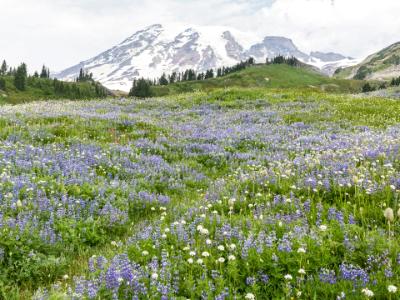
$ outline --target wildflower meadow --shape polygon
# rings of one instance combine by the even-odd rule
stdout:
[[[400,299],[400,102],[386,99],[368,99],[311,92],[226,90],[209,93],[192,93],[164,99],[121,99],[90,101],[50,101],[0,106],[0,299],[350,299]]]

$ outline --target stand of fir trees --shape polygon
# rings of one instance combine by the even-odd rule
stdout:
[[[217,77],[221,77],[244,69],[255,64],[255,61],[252,57],[247,60],[239,63],[232,67],[228,67],[218,68],[216,74],[212,68],[204,72],[197,73],[194,69],[188,69],[182,72],[174,72],[169,75],[163,73],[161,77],[153,80],[141,78],[142,79],[134,79],[132,87],[130,91],[129,96],[141,97],[142,98],[151,97],[151,86],[159,85],[164,86],[175,83],[179,82],[196,81],[200,81],[209,79]]]
[[[297,67],[302,66],[303,64],[302,62],[295,57],[294,56],[290,57],[287,57],[280,55],[277,56],[271,59],[268,58],[266,59],[266,63],[267,65],[272,64],[286,64],[290,66]]]
[[[24,91],[26,90],[27,74],[27,67],[25,63],[22,63],[17,69],[14,76],[14,84],[17,90],[18,89],[20,91]]]
[[[50,70],[44,65],[40,73],[35,71],[33,75],[29,77],[27,65],[23,63],[16,68],[9,67],[4,59],[0,66],[0,90],[6,93],[8,99],[34,100],[39,99],[84,99],[107,97],[110,93],[107,89],[93,79],[93,75],[82,70],[75,82],[66,82],[50,78]]]
[[[132,87],[129,93],[129,96],[134,97],[143,98],[147,98],[152,96],[151,86],[155,83],[150,80],[145,79],[143,78],[137,79],[139,80],[134,79]]]
[[[400,86],[400,77],[396,77],[398,78],[393,78],[391,81],[390,85],[393,86]]]

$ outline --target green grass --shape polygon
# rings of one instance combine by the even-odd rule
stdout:
[[[304,88],[317,91],[336,92],[359,92],[364,82],[362,81],[338,79],[329,78],[311,69],[303,67],[293,67],[283,64],[279,65],[259,65],[253,66],[241,71],[233,73],[223,77],[215,78],[202,81],[182,82],[177,83],[166,86],[157,86],[152,88],[156,96],[172,95],[181,93],[197,91],[209,91],[214,89],[231,87],[276,89],[277,88],[293,89]]]

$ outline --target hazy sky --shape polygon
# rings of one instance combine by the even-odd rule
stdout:
[[[115,45],[142,28],[155,23],[178,22],[202,25],[225,25],[234,27],[240,30],[256,32],[261,37],[267,35],[282,35],[293,39],[300,49],[308,52],[312,50],[333,51],[356,57],[363,57],[392,43],[400,41],[400,0],[226,0],[47,0],[0,0],[0,60],[4,58],[14,65],[22,61],[27,62],[30,71],[40,68],[41,64],[45,63],[53,70],[59,70],[68,67],[93,56]]]

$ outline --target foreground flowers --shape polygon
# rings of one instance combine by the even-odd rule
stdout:
[[[242,100],[214,102],[206,100],[178,102],[169,100],[76,102],[60,104],[52,103],[0,108],[1,121],[0,160],[0,261],[6,293],[12,293],[13,287],[22,283],[33,288],[38,299],[62,296],[74,299],[268,299],[284,298],[353,299],[371,297],[382,299],[398,297],[397,284],[400,272],[399,220],[397,214],[400,185],[400,127],[395,124],[386,128],[371,128],[343,123],[342,119],[320,122],[336,112],[347,113],[334,100],[327,109],[323,109],[324,100],[317,95],[307,98],[271,94],[271,99],[252,101]],[[353,107],[344,102],[346,109]]]

